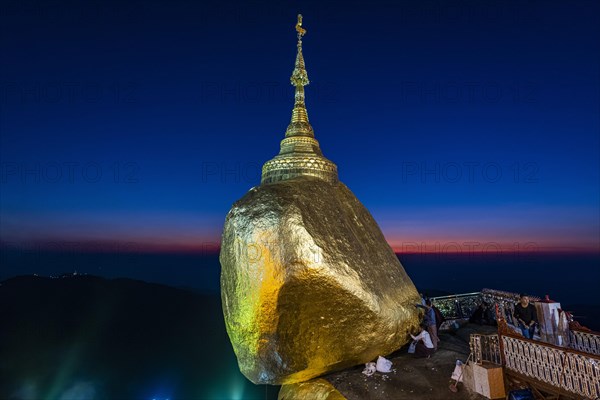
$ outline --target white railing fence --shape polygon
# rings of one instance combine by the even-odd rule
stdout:
[[[535,379],[587,399],[597,399],[600,395],[600,357],[595,355],[582,353],[569,349],[508,335],[501,335],[502,351],[505,368],[527,377]]]
[[[578,330],[579,329],[571,329],[569,332],[569,347],[573,349],[578,351],[596,355],[600,355],[600,335],[598,332]]]

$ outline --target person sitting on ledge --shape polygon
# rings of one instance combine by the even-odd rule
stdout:
[[[469,318],[469,322],[471,323],[480,324],[478,325],[484,324],[485,320],[485,306],[483,302],[482,302]]]
[[[416,357],[424,357],[429,358],[435,351],[435,349],[430,335],[427,329],[427,324],[421,324],[421,332],[417,336],[411,335],[412,339],[417,342],[414,353]]]
[[[534,305],[530,303],[529,297],[525,294],[520,294],[520,302],[515,305],[514,310],[514,321],[516,321],[524,337],[528,339],[533,339],[534,332],[535,326],[538,322],[536,309]]]
[[[490,305],[486,302],[482,302],[478,307],[473,313],[469,319],[469,322],[481,325],[494,325],[495,323],[494,318],[494,314]]]

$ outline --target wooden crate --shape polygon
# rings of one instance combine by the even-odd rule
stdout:
[[[504,399],[506,396],[504,385],[503,371],[501,366],[494,364],[485,362],[482,364],[475,364],[471,362],[465,366],[463,381],[465,387],[490,399]]]

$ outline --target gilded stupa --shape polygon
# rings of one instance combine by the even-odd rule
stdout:
[[[328,372],[367,362],[396,350],[409,341],[409,333],[418,327],[419,315],[415,305],[421,300],[413,284],[370,213],[338,178],[336,165],[323,156],[308,117],[305,102],[305,86],[309,83],[303,55],[302,39],[305,32],[300,15],[296,27],[298,39],[297,54],[291,82],[296,89],[291,121],[281,142],[279,154],[263,165],[261,185],[252,188],[233,205],[226,218],[221,245],[221,295],[226,328],[242,373],[254,383],[271,384],[290,384],[305,382]]]
[[[337,166],[323,156],[318,142],[315,138],[314,131],[309,121],[305,101],[305,92],[304,88],[309,82],[302,51],[302,38],[306,31],[302,26],[302,18],[300,14],[296,28],[298,40],[297,47],[297,53],[294,70],[290,79],[291,83],[295,88],[295,101],[290,124],[286,130],[285,137],[280,144],[280,153],[275,157],[264,164],[261,183],[272,183],[284,180],[292,179],[299,176],[312,176],[333,183],[338,182]]]

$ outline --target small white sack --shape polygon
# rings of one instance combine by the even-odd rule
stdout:
[[[408,351],[409,354],[414,354],[416,350],[417,341],[413,341],[409,346]]]
[[[391,372],[392,364],[392,362],[383,357],[379,356],[377,360],[376,369],[378,372],[387,373]]]
[[[463,370],[464,366],[462,362],[458,359],[456,362],[455,368],[451,376],[451,379],[455,380],[457,382],[462,382],[463,380]]]
[[[365,369],[361,372],[367,376],[370,376],[374,374],[376,370],[376,365],[374,362],[370,362],[365,364]]]

